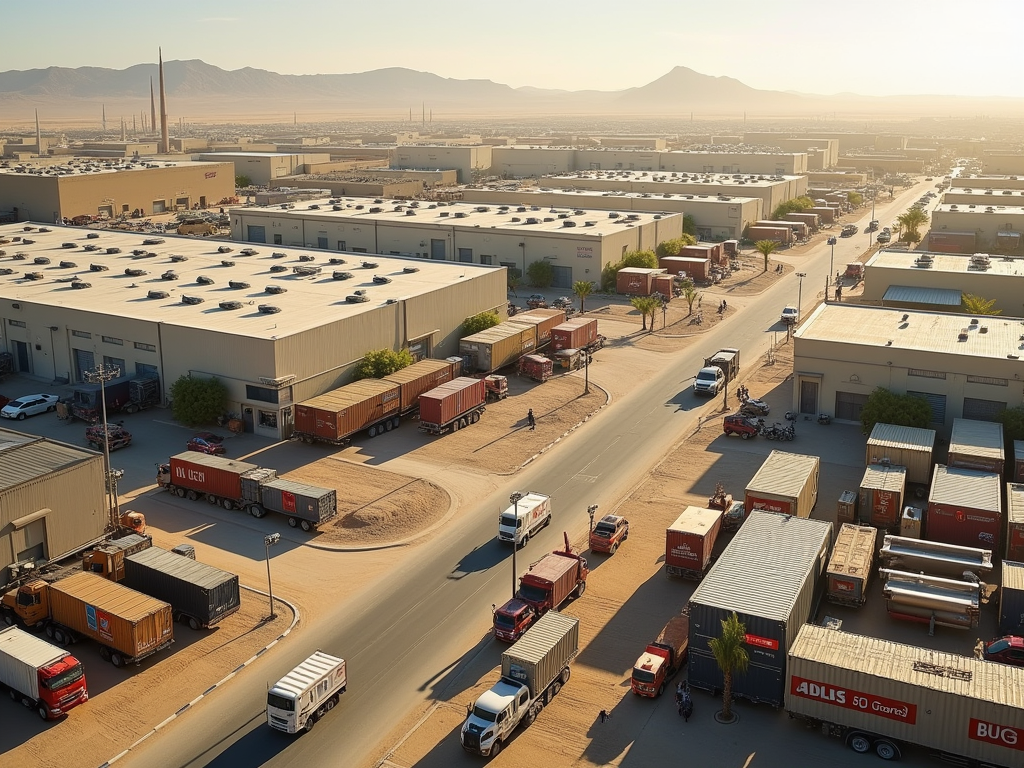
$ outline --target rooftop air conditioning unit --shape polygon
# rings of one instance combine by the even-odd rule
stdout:
[[[278,307],[273,305],[264,304],[260,304],[257,308],[259,313],[266,314],[273,314],[278,313],[282,310]]]

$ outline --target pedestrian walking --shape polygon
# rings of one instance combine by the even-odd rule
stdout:
[[[603,723],[612,716],[610,713],[603,709],[599,711],[600,722]]]
[[[527,420],[528,424],[531,431],[535,430],[536,421],[532,409],[528,410]]]

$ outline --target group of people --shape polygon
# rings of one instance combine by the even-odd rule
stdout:
[[[749,398],[749,392],[746,386],[741,385],[737,389],[736,393],[737,397],[740,402],[746,402]]]
[[[693,705],[688,684],[681,681],[677,684],[676,693],[676,703],[679,716],[683,717],[684,722],[688,722],[689,717],[693,714]]]

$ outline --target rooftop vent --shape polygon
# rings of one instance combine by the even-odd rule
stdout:
[[[98,264],[90,264],[90,271],[97,272],[108,271],[108,267],[106,265]]]
[[[271,258],[276,259],[286,258],[287,254],[286,254],[282,252],[274,252],[271,254]]]
[[[58,265],[62,268],[68,269],[77,267],[77,264],[75,262],[67,261],[61,261]]]
[[[162,244],[166,241],[161,238],[150,238],[143,240],[142,244],[149,246]]]
[[[100,250],[100,246],[93,244],[88,244],[83,246],[83,250],[91,252]]]
[[[109,247],[106,249],[106,253],[111,255],[121,253],[121,249],[117,247]]]
[[[181,299],[181,303],[189,305],[197,305],[203,303],[205,300],[201,297],[182,295]]]
[[[27,245],[34,244],[35,242],[36,241],[27,238],[23,238],[22,242]]]
[[[374,284],[387,284],[392,282],[391,278],[384,276],[374,275],[372,279]]]
[[[91,232],[86,235],[87,240],[88,239],[96,239],[100,237],[99,233]]]
[[[265,286],[265,293],[272,294],[281,294],[287,292],[287,288],[280,286],[275,285]]]
[[[329,264],[336,265],[346,264],[346,259],[334,257],[329,259]]]
[[[238,301],[230,300],[232,301],[223,301],[219,303],[219,308],[226,310],[234,310],[241,309],[243,305]]]
[[[9,268],[0,268],[0,275],[10,275],[14,273],[14,270]]]
[[[72,280],[71,285],[72,289],[86,289],[92,287],[92,284],[81,280],[76,278],[77,279]]]
[[[161,278],[165,280],[177,280],[179,276],[176,272],[169,270],[162,273]]]
[[[77,247],[77,244],[73,242],[66,242],[62,243],[61,247],[67,249],[72,249]]]
[[[353,277],[352,273],[344,271],[334,271],[331,277],[335,280],[345,280],[350,279]]]
[[[231,267],[235,266],[236,261],[230,260],[221,260],[221,265],[225,267]]]
[[[407,274],[415,273],[419,271],[419,267],[408,266],[403,268],[403,272]]]
[[[279,273],[286,272],[288,268],[284,265],[277,264],[279,265],[272,265],[269,270],[272,273]]]
[[[563,227],[567,228],[571,228],[576,226],[576,222],[568,220],[564,221],[563,222]]]
[[[169,293],[167,291],[157,290],[152,290],[148,292],[147,297],[151,299],[164,299],[169,297]]]
[[[217,248],[217,252],[223,254],[229,253],[233,250],[230,246],[223,245]]]
[[[315,261],[315,256],[307,254],[303,254],[298,257],[299,262],[311,262]]]
[[[215,281],[211,278],[201,275],[196,278],[196,283],[202,285],[212,285]]]
[[[336,204],[331,207],[335,211],[339,211],[343,210],[343,206],[338,204]]]
[[[375,207],[370,207],[368,212],[371,214],[381,213],[384,210],[380,207],[374,206]]]
[[[361,264],[362,268],[367,269],[374,269],[378,267],[378,263],[374,262],[367,261],[363,261]]]
[[[253,256],[258,255],[258,251],[251,248],[247,248],[240,251],[240,255],[249,256]]]
[[[450,214],[451,213],[447,211],[443,211],[438,215],[441,217],[448,217]]]
[[[295,275],[304,276],[314,276],[320,274],[323,268],[316,266],[296,266],[291,269]]]
[[[188,260],[188,257],[183,255],[170,255],[170,262],[183,262]]]
[[[260,313],[265,314],[273,314],[278,313],[282,310],[278,307],[273,305],[265,304],[260,304],[257,308]]]
[[[33,260],[33,264],[44,265],[52,263],[48,257],[36,257]]]
[[[360,294],[355,294],[346,296],[346,302],[351,303],[359,303],[366,302],[370,299],[366,295]]]
[[[408,216],[414,216],[416,215],[416,211],[411,208],[405,211],[405,215]]]
[[[145,275],[149,273],[145,270],[139,269],[125,269],[124,274],[128,276],[137,277]]]
[[[617,212],[611,212],[608,214],[608,218],[617,218],[621,215]]]
[[[30,280],[34,281],[43,279],[43,273],[39,272],[26,272],[23,276],[25,280]]]
[[[250,284],[248,282],[238,281],[229,281],[228,285],[230,288],[238,290],[242,289],[246,289],[250,288]]]

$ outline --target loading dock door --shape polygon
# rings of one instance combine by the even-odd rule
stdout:
[[[247,239],[249,242],[260,243],[266,243],[266,227],[261,225],[247,225]]]
[[[553,279],[552,286],[555,288],[572,290],[572,268],[565,266],[553,266]]]
[[[12,343],[14,348],[14,354],[18,372],[30,373],[30,366],[28,346],[27,342],[14,340]]]
[[[433,260],[446,260],[446,240],[442,239],[431,239],[430,244],[431,249],[430,254],[430,258]]]
[[[932,412],[931,424],[941,426],[945,424],[946,408],[946,395],[911,391],[907,390],[908,395],[921,397],[927,401]]]
[[[842,392],[836,391],[835,415],[835,419],[841,421],[848,421],[855,422],[860,420],[861,412],[868,399],[868,395],[856,393]]]
[[[964,398],[963,407],[963,418],[968,419],[995,422],[999,421],[999,416],[1002,411],[1006,409],[1007,403],[1003,402],[971,398]]]
[[[91,351],[73,349],[75,368],[75,382],[82,382],[84,379],[84,373],[91,370],[95,367],[94,358],[94,353]]]

